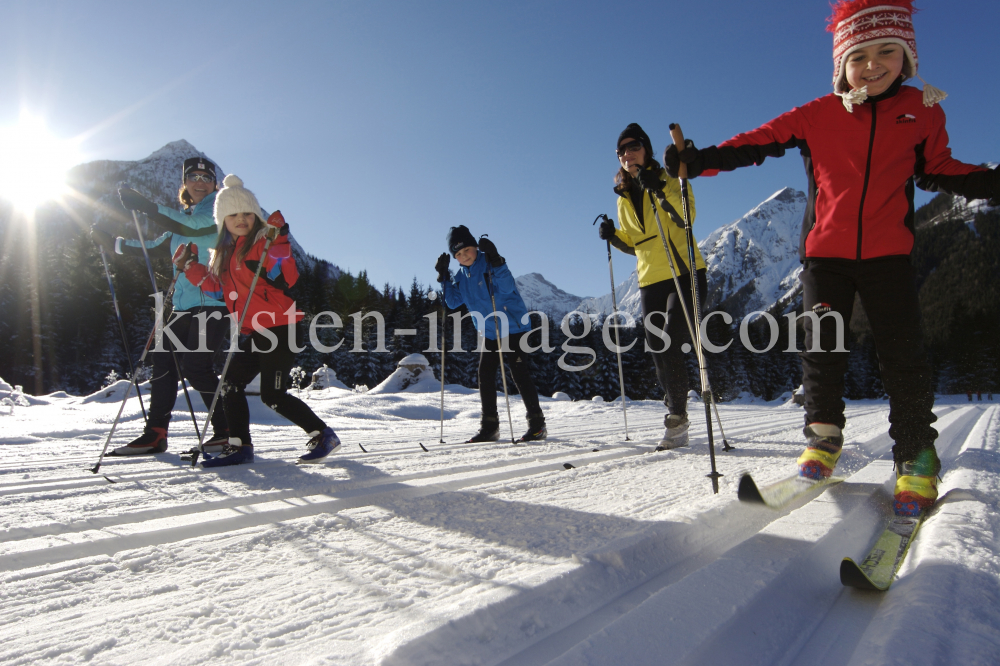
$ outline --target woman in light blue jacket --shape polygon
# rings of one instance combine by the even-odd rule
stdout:
[[[162,350],[149,353],[153,361],[148,418],[144,433],[126,446],[115,449],[114,455],[158,454],[167,450],[167,431],[177,393],[177,367],[195,390],[200,392],[207,408],[210,404],[219,382],[213,368],[214,355],[224,342],[231,327],[225,303],[207,296],[181,273],[177,278],[172,299],[173,315],[164,327]],[[119,189],[119,195],[126,210],[145,213],[149,221],[163,230],[161,235],[144,243],[150,256],[171,258],[178,246],[192,242],[205,246],[215,246],[218,233],[213,213],[217,189],[215,164],[201,156],[184,160],[179,198],[184,211],[152,203],[136,191],[128,188]],[[141,242],[120,237],[112,240],[108,234],[94,230],[95,239],[122,255],[143,256]],[[206,451],[219,449],[229,440],[224,410],[216,409],[212,418],[213,434],[205,444]],[[175,350],[167,329],[182,343],[184,350]],[[199,338],[202,320],[207,338],[202,342]]]

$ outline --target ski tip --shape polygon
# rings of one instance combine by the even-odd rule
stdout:
[[[840,580],[844,586],[870,591],[884,591],[884,589],[879,587],[864,573],[853,559],[849,557],[845,557],[841,562],[840,571]]]
[[[750,474],[745,474],[741,477],[738,489],[738,498],[740,502],[757,503],[763,504],[764,500],[760,493],[758,487]]]
[[[101,475],[110,483],[114,484],[118,482],[116,482],[108,477],[107,475]]]
[[[366,448],[365,450],[365,447],[359,443],[359,447],[362,451],[366,453],[368,452]]]
[[[426,452],[429,452],[427,448],[421,443],[419,443],[421,449]]]
[[[575,469],[575,466],[569,463],[564,463],[563,466],[565,470]]]

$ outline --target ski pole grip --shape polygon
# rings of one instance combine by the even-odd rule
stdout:
[[[685,139],[680,125],[676,123],[671,123],[669,126],[670,134],[674,144],[679,153],[685,149]],[[678,175],[679,179],[687,179],[687,170],[686,163],[680,160],[678,171]]]

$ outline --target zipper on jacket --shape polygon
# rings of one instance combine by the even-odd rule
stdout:
[[[877,102],[871,103],[872,115],[870,137],[863,188],[859,205],[857,247],[856,261],[862,261],[862,241],[863,235],[862,228],[863,212],[870,175],[873,148],[876,130],[877,108]]]

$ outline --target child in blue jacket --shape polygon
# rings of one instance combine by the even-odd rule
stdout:
[[[482,408],[481,430],[468,442],[498,441],[499,437],[499,419],[497,407],[496,374],[499,364],[500,336],[508,332],[504,349],[504,365],[509,368],[527,411],[528,431],[520,438],[521,442],[544,440],[547,435],[544,416],[539,403],[537,391],[532,379],[528,354],[521,348],[520,341],[530,330],[527,309],[504,258],[499,255],[493,242],[484,237],[478,243],[466,226],[460,225],[450,229],[447,235],[448,250],[462,266],[452,278],[449,269],[450,257],[446,252],[440,256],[435,266],[447,306],[453,309],[465,305],[471,313],[478,313],[484,317],[483,328],[478,332],[486,338],[479,360],[478,379]],[[493,300],[501,322],[506,318],[507,332],[502,322],[499,336],[496,329]],[[480,323],[474,318],[478,330]]]

